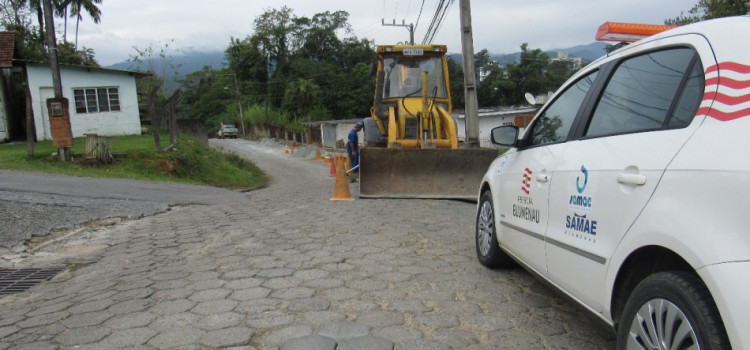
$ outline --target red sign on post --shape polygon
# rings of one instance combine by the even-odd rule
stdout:
[[[58,148],[71,147],[73,146],[73,139],[69,115],[68,102],[68,98],[51,98],[46,101],[49,114],[50,125],[53,142],[53,145]]]

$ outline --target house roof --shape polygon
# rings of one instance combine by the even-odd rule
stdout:
[[[480,108],[478,111],[478,117],[481,118],[489,117],[506,116],[518,114],[531,113],[537,112],[538,108],[531,106],[500,106],[498,107],[494,107]],[[456,118],[461,119],[465,119],[465,111],[461,109],[454,109],[452,115]]]
[[[0,32],[0,68],[11,68],[13,65],[13,59],[15,55],[15,32]]]
[[[352,124],[352,125],[359,121],[362,121],[363,118],[360,118],[356,119],[352,119],[330,120],[322,121],[308,122],[303,122],[303,125],[305,125],[309,127],[313,127],[323,125],[329,125],[348,124]]]
[[[137,78],[149,76],[155,75],[147,72],[132,71],[116,69],[88,66],[79,65],[63,64],[59,64],[60,67],[70,68],[89,71],[109,72],[113,72],[131,75]],[[44,62],[24,60],[16,60],[27,64],[45,66],[49,66],[49,62]]]

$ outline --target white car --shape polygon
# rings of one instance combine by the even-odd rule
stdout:
[[[750,155],[750,104],[750,17],[744,16],[707,21],[668,30],[628,45],[587,66],[565,83],[542,109],[522,134],[512,125],[493,129],[492,141],[511,148],[491,164],[480,186],[476,226],[476,248],[479,261],[487,267],[507,267],[517,262],[598,316],[617,331],[618,349],[750,349]]]

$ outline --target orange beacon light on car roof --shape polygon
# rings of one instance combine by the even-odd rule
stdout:
[[[657,34],[670,29],[676,28],[678,26],[661,25],[614,22],[606,22],[598,28],[596,36],[596,41],[607,41],[632,42]]]

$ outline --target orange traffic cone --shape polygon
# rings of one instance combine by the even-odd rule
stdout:
[[[288,147],[289,146],[285,146],[284,153],[288,155],[289,153],[290,155],[290,151]]]
[[[333,201],[353,201],[351,194],[349,186],[349,181],[347,180],[345,172],[346,172],[346,159],[340,155],[335,157],[333,163],[335,163],[337,168],[336,179],[334,186],[334,190],[333,195],[330,200]]]
[[[320,149],[316,149],[316,160],[320,161],[321,159],[322,161],[322,157]]]
[[[295,149],[296,142],[294,141],[292,141],[291,146],[291,154],[293,155],[295,151],[294,149]]]
[[[323,159],[324,163],[327,164],[331,162],[331,158],[328,153],[327,150]]]
[[[330,164],[330,170],[329,177],[336,177],[337,171],[335,161],[335,156],[333,160],[331,160],[329,156],[327,159],[327,160]]]

